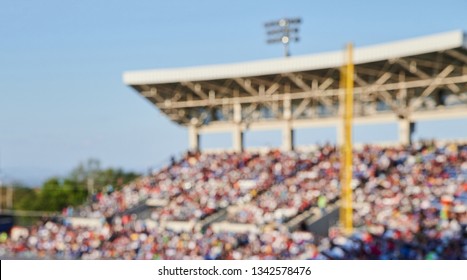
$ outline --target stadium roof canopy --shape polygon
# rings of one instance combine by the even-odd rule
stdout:
[[[291,57],[249,62],[231,64],[169,69],[137,71],[126,72],[124,75],[124,82],[128,85],[135,86],[149,84],[164,84],[194,81],[207,81],[212,80],[271,75],[279,73],[288,73],[315,70],[334,68],[344,65],[344,56],[342,51],[336,51],[325,53]],[[456,31],[434,35],[418,38],[376,45],[355,49],[354,60],[354,64],[362,64],[418,55],[433,53],[459,48],[467,49],[467,38],[462,31]]]
[[[124,83],[132,87],[154,104],[172,120],[179,124],[197,128],[198,131],[218,131],[231,129],[233,124],[241,125],[241,129],[262,128],[268,129],[282,125],[285,120],[292,128],[331,123],[335,123],[339,114],[339,97],[343,91],[339,89],[340,70],[345,61],[344,51],[324,53],[231,64],[169,69],[150,70],[125,72],[123,76]],[[355,121],[388,120],[406,119],[412,121],[430,116],[457,116],[466,112],[467,100],[467,38],[463,31],[459,30],[429,36],[358,48],[354,49],[355,79]]]

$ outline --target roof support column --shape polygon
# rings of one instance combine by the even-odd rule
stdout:
[[[198,130],[198,128],[194,125],[190,125],[188,128],[189,145],[189,149],[192,151],[199,151],[200,146],[199,148],[200,136]]]
[[[282,147],[284,151],[292,151],[294,147],[293,146],[293,136],[294,132],[292,127],[291,120],[292,115],[291,108],[291,100],[289,95],[287,94],[285,99],[284,100],[284,113],[283,118],[284,116],[285,123],[282,129]]]
[[[294,148],[293,141],[294,143],[294,131],[292,127],[291,121],[286,121],[282,129],[282,147],[283,151],[292,151]]]
[[[234,106],[234,126],[232,134],[233,138],[232,137],[233,148],[235,152],[239,152],[243,151],[244,148],[243,143],[243,131],[241,126],[242,116],[242,108],[240,103],[235,103]]]
[[[399,143],[403,145],[410,145],[412,142],[412,135],[414,131],[415,125],[415,123],[409,120],[411,119],[407,118],[402,118],[398,120],[399,132]]]
[[[233,148],[235,152],[239,152],[243,151],[243,132],[241,127],[240,124],[235,124],[233,131]]]

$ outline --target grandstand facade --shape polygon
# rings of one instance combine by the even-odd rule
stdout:
[[[125,72],[123,78],[124,82],[150,101],[173,121],[188,128],[190,149],[199,150],[201,133],[232,132],[233,151],[241,151],[244,147],[243,135],[246,130],[282,130],[282,150],[287,151],[294,149],[294,129],[313,127],[336,126],[339,136],[342,111],[341,100],[344,91],[340,87],[340,70],[344,62],[344,53],[339,51],[312,55],[291,57],[225,65],[203,66],[199,67]],[[399,141],[403,144],[409,144],[416,121],[467,117],[467,37],[463,31],[454,31],[441,34],[354,49],[355,70],[354,111],[354,124],[377,124],[387,122],[397,122],[399,126]]]

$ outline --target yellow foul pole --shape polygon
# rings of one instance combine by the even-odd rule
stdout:
[[[353,52],[353,48],[352,44],[348,44],[347,47],[346,60],[346,64],[341,73],[341,85],[345,90],[345,95],[343,99],[344,103],[343,124],[343,131],[342,135],[343,137],[341,155],[342,155],[341,186],[341,202],[340,221],[346,234],[351,234],[353,230],[352,211],[352,189],[351,185],[352,177],[352,130],[353,108],[353,95],[354,75]]]

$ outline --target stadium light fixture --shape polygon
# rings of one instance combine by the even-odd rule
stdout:
[[[290,56],[289,46],[290,42],[298,42],[300,38],[298,34],[300,29],[298,27],[301,23],[301,18],[282,18],[282,19],[265,23],[264,25],[266,29],[266,33],[268,37],[267,44],[282,43],[284,47],[284,53],[286,57]]]

